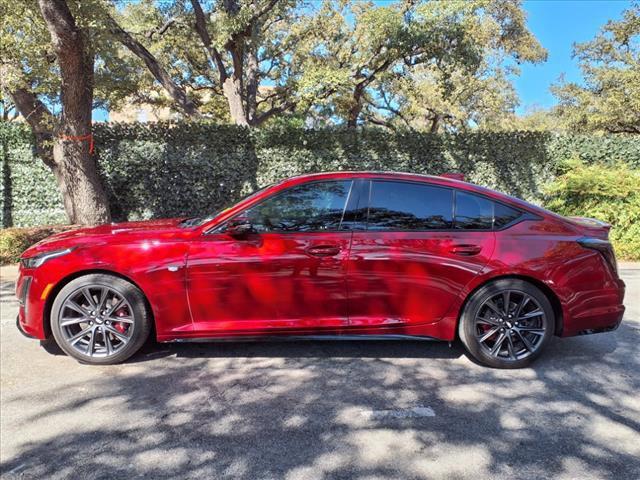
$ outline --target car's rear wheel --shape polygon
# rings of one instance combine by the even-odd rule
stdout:
[[[528,365],[539,356],[552,337],[555,327],[555,313],[547,297],[538,287],[519,279],[500,279],[484,286],[475,292],[466,304],[459,326],[459,335],[469,354],[481,363],[496,368],[520,368]]]
[[[138,351],[148,337],[151,327],[151,323],[143,294],[136,286],[118,277],[105,274],[90,274],[74,279],[63,287],[55,298],[51,312],[51,327],[55,340],[64,352],[82,362],[90,364],[113,364],[122,362]]]

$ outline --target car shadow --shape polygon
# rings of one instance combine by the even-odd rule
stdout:
[[[464,355],[463,347],[456,342],[449,345],[448,342],[424,340],[311,340],[298,339],[294,340],[242,341],[166,343],[149,342],[126,363],[138,363],[157,358],[173,356],[181,358],[238,358],[242,357],[293,358],[329,357],[334,358],[434,358],[453,359]]]

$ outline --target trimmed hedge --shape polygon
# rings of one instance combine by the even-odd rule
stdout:
[[[557,166],[564,161],[577,158],[587,163],[615,163],[623,161],[635,168],[640,167],[640,137],[561,135],[542,132],[471,133],[446,135],[406,132],[391,133],[375,128],[355,131],[331,128],[315,130],[287,127],[278,127],[251,131],[240,127],[188,122],[164,123],[95,124],[96,159],[110,197],[113,217],[118,220],[206,214],[226,206],[253,189],[296,174],[321,171],[354,169],[410,171],[431,174],[463,172],[467,180],[538,203],[543,201],[543,186],[556,177]],[[2,164],[2,226],[26,226],[64,222],[65,217],[59,192],[52,174],[34,155],[31,136],[26,125],[0,123],[0,153]]]

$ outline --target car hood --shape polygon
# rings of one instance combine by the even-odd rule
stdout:
[[[192,229],[184,228],[180,226],[184,218],[165,219],[117,223],[112,223],[93,227],[79,228],[52,235],[35,244],[23,253],[22,257],[28,257],[44,251],[97,244],[128,242],[150,240],[163,240],[188,237]]]

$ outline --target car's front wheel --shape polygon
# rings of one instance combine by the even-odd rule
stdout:
[[[553,335],[555,327],[555,316],[553,308],[546,295],[538,287],[519,279],[501,279],[483,286],[474,293],[467,303],[460,320],[459,329],[459,336],[469,353],[482,364],[497,368],[518,368],[526,366],[539,356]]]
[[[64,352],[82,362],[90,364],[113,364],[122,362],[139,350],[148,337],[151,327],[151,323],[143,294],[136,286],[118,277],[105,274],[89,274],[72,280],[60,290],[53,303],[50,317],[52,332],[57,343]]]

